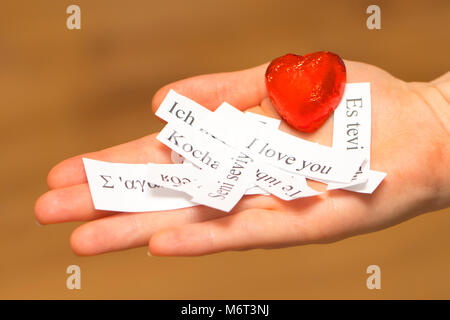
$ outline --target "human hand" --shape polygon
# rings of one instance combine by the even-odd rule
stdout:
[[[282,247],[312,243],[324,243],[385,228],[425,212],[450,206],[450,159],[449,140],[450,110],[448,104],[450,97],[450,72],[430,83],[406,83],[373,66],[345,60],[348,82],[370,82],[372,101],[372,140],[371,169],[387,172],[387,177],[372,195],[354,193],[342,190],[333,190],[315,197],[284,201],[271,196],[245,196],[231,212],[227,214],[202,206],[160,212],[118,213],[99,211],[94,209],[81,157],[113,162],[132,163],[170,163],[170,150],[157,141],[155,133],[137,140],[101,151],[82,155],[63,161],[50,171],[48,178],[49,191],[40,197],[36,204],[35,212],[37,220],[44,225],[72,221],[87,221],[73,232],[71,242],[73,250],[79,255],[91,255],[148,245],[151,255],[199,255],[228,250]],[[182,80],[166,86],[157,92],[152,102],[154,112],[170,88],[213,110],[225,101],[242,110],[248,110],[279,118],[267,94],[264,81],[265,64],[258,67],[238,72],[207,75]],[[296,132],[283,122],[281,129],[306,139],[330,146],[332,138],[332,121],[331,116],[320,129],[311,134]],[[309,182],[315,189],[322,188],[319,183]]]

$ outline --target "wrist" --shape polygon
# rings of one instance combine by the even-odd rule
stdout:
[[[437,83],[435,81],[427,83],[409,83],[412,89],[422,101],[429,113],[432,114],[433,123],[429,124],[423,124],[433,131],[432,140],[429,144],[430,148],[430,161],[429,165],[434,169],[429,172],[433,173],[430,177],[434,186],[429,195],[429,206],[435,210],[445,208],[450,206],[450,119],[450,111],[449,104],[450,96],[447,95],[450,91],[450,81],[445,81]]]

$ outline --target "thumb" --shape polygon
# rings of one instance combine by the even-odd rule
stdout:
[[[268,64],[264,64],[256,67],[240,71],[202,75],[181,80],[167,85],[157,91],[152,100],[152,108],[155,113],[156,111],[170,89],[172,89],[185,96],[212,110],[216,108],[225,101],[242,110],[258,105],[267,95],[264,74]]]

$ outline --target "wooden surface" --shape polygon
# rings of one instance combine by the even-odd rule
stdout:
[[[263,298],[267,299],[334,298],[450,298],[450,210],[427,214],[386,230],[327,245],[314,245],[284,249],[226,253],[196,258],[167,258],[147,257],[145,248],[87,258],[76,257],[69,247],[69,235],[77,223],[39,227],[34,222],[33,206],[37,197],[46,190],[46,174],[53,165],[67,157],[125,142],[158,130],[162,125],[152,114],[149,107],[152,95],[161,85],[192,75],[241,69],[256,65],[288,52],[304,53],[322,50],[334,51],[347,59],[364,61],[382,67],[402,79],[428,81],[449,70],[450,1],[220,1],[63,1],[43,0],[37,1],[5,0],[0,11],[0,89],[1,94],[0,141],[2,148],[0,172],[0,298],[149,298],[153,299],[186,298]],[[365,25],[365,8],[374,2],[381,6],[382,30],[370,32]],[[82,29],[77,31],[66,30],[66,6],[79,3],[82,11]],[[82,290],[68,291],[65,286],[67,265],[78,264],[82,271]],[[370,291],[365,287],[367,265],[378,264],[382,270],[382,290]]]

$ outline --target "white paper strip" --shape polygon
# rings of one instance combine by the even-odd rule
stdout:
[[[185,192],[191,195],[196,187],[196,182],[200,179],[203,174],[202,171],[189,164],[162,164],[148,163],[147,166],[148,167],[147,180],[162,187],[177,191]]]
[[[281,123],[281,120],[269,117],[251,112],[245,112],[244,114],[248,119],[260,122],[269,127],[274,129],[278,129]],[[267,195],[271,194],[257,186],[253,186],[246,191],[245,195]]]
[[[201,188],[196,189],[193,195],[192,201],[201,204],[227,212],[229,212],[240,200],[248,188],[248,185],[254,180],[255,174],[255,168],[252,164],[253,160],[244,154],[236,151],[232,154],[226,154],[232,158],[221,160],[222,165],[214,172],[207,175],[203,175],[200,181]]]
[[[231,148],[214,138],[181,122],[171,121],[161,130],[157,137],[158,140],[183,157],[201,168],[208,170],[217,170],[221,164],[222,160],[231,154]]]
[[[159,107],[155,115],[168,122],[173,121],[179,121],[191,126],[199,129],[203,127],[204,122],[208,121],[209,117],[212,112],[206,108],[192,100],[184,96],[177,93],[171,89],[168,93]]]
[[[294,199],[319,195],[321,193],[312,189],[307,185],[305,177],[298,175],[293,176],[293,175],[285,171],[266,164],[261,162],[255,164],[257,169],[256,174],[256,184],[261,188],[281,199],[289,201]]]
[[[336,183],[329,183],[327,190],[344,189],[356,192],[369,193],[373,192],[378,185],[384,178],[383,174],[379,172],[370,171],[371,135],[371,104],[370,83],[347,83],[343,97],[340,103],[334,112],[333,145],[333,149],[340,150],[348,154],[361,154],[366,159],[353,176],[351,183],[346,184]]]
[[[344,189],[345,190],[361,193],[364,193],[369,194],[373,193],[378,186],[383,181],[387,174],[386,173],[372,170],[369,170],[367,176],[368,174],[368,179],[366,183],[364,183],[357,185],[351,186]]]
[[[177,191],[170,190],[151,183],[146,179],[149,174],[149,167],[145,164],[132,164],[112,163],[83,158],[83,161],[94,206],[98,210],[126,212],[140,212],[170,210],[195,206],[198,205],[188,199],[192,198],[185,193]]]

